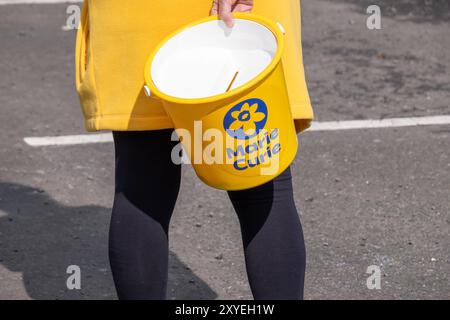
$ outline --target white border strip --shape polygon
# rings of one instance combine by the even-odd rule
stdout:
[[[0,5],[9,5],[28,4],[49,4],[68,3],[80,3],[83,1],[81,0],[0,0]]]
[[[440,116],[419,117],[411,118],[394,118],[378,120],[360,120],[340,121],[318,122],[313,122],[312,126],[306,132],[350,130],[357,129],[391,128],[413,126],[436,125],[450,125],[450,115],[444,115]],[[24,138],[25,143],[33,147],[52,146],[60,146],[77,145],[99,143],[109,143],[113,141],[112,134],[110,133],[102,133],[98,134],[72,135],[65,136],[47,137],[28,137]]]

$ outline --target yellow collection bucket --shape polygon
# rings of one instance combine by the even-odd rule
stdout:
[[[283,172],[294,160],[298,146],[298,142],[290,107],[281,58],[284,48],[284,30],[281,25],[254,14],[238,13],[235,17],[235,25],[230,30],[216,15],[195,22],[177,31],[166,38],[148,58],[145,68],[145,90],[150,97],[161,99],[165,110],[172,120],[183,147],[198,177],[207,184],[218,189],[231,190],[240,190],[255,187],[270,181]]]

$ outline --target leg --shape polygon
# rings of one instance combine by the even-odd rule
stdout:
[[[168,272],[168,234],[169,224],[179,191],[181,171],[181,166],[173,164],[171,157],[171,151],[176,142],[171,142],[171,134],[173,130],[160,130],[140,132],[114,132],[116,171],[115,194],[110,227],[109,246],[109,255],[113,276],[119,299],[166,299],[166,295]]]
[[[301,223],[294,203],[291,172],[289,167],[285,172],[272,181],[256,188],[240,191],[233,191],[228,193],[238,216],[240,223],[243,241],[247,273],[253,295],[256,300],[268,299],[299,300],[303,299],[304,276],[305,270],[305,248]]]

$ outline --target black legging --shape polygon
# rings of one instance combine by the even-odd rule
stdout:
[[[119,299],[166,299],[166,291],[168,275],[168,233],[170,220],[179,192],[181,173],[181,166],[173,163],[171,159],[171,150],[178,143],[171,141],[172,129],[140,132],[113,132],[116,155],[115,195],[110,228],[109,255],[113,276]],[[247,274],[254,299],[277,299],[296,300],[303,299],[303,293],[305,266],[305,250],[302,229],[293,196],[291,172],[289,168],[275,180],[260,186],[249,190],[227,192],[239,217],[244,249]]]

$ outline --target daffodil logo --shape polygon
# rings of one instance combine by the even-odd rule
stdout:
[[[267,111],[267,107],[264,101],[254,98],[256,99],[249,99],[241,102],[231,108],[225,116],[224,119],[223,125],[228,134],[237,139],[248,139],[256,136],[264,127],[267,121],[268,112]]]

